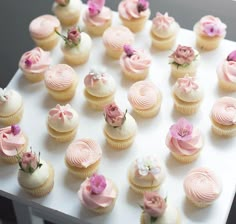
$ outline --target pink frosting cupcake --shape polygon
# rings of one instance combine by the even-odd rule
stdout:
[[[134,49],[129,45],[124,45],[124,51],[121,56],[120,59],[120,63],[121,69],[124,75],[128,78],[135,81],[142,80],[146,78],[149,72],[149,68],[151,64],[151,57],[148,53],[141,49]]]
[[[136,113],[143,117],[152,117],[157,115],[160,109],[161,104],[162,100],[162,96],[158,88],[150,81],[141,81],[134,83],[130,88],[128,92],[128,99],[133,108]]]
[[[204,167],[199,167],[201,168],[196,168],[190,171],[187,175],[184,180],[184,190],[188,199],[196,206],[199,207],[205,207],[211,205],[219,196],[222,190],[222,187],[220,182],[218,178],[215,174],[214,172],[209,169]]]
[[[166,138],[166,144],[168,148],[169,148],[172,155],[179,161],[185,163],[189,163],[197,159],[204,144],[203,137],[199,130],[198,129],[193,127],[193,125],[183,118],[180,118],[177,122],[177,123],[171,126]]]
[[[28,140],[27,138],[21,129],[18,125],[13,125],[11,126],[10,126],[3,128],[0,129],[0,158],[6,162],[11,163],[17,163],[18,161],[17,157],[19,156],[26,151],[28,142]]]
[[[67,149],[66,151],[65,158],[65,163],[71,173],[79,177],[80,178],[85,178],[90,176],[97,171],[98,167],[99,167],[100,161],[102,155],[102,151],[100,145],[95,141],[91,139],[78,139],[70,144]]]
[[[236,99],[232,97],[222,97],[217,100],[214,104],[211,111],[212,130],[216,135],[231,137],[236,135]]]
[[[85,207],[94,212],[99,213],[104,213],[108,212],[112,210],[115,204],[118,195],[118,191],[116,186],[115,185],[110,179],[106,178],[102,175],[94,174],[94,175],[89,178],[88,178],[82,183],[78,192],[78,195],[81,202]]]
[[[40,81],[44,79],[44,74],[45,72],[49,67],[51,63],[50,53],[43,50],[39,47],[37,47],[33,49],[24,53],[21,58],[19,62],[19,66],[20,68],[23,72],[25,76],[29,81],[36,82]]]
[[[56,35],[55,30],[60,31],[61,29],[60,22],[55,16],[49,15],[42,15],[32,20],[29,26],[29,31],[32,38],[36,45],[40,47],[44,50],[52,50],[57,44],[59,40],[58,36]]]
[[[87,9],[84,14],[83,19],[84,22],[89,33],[93,35],[100,36],[101,36],[106,29],[111,26],[112,22],[112,12],[110,8],[106,7],[105,6],[105,0],[89,0],[87,3],[88,6]]]
[[[220,88],[227,91],[236,91],[236,50],[232,52],[231,52],[225,60],[218,66],[217,71],[219,83]]]
[[[73,68],[66,64],[57,64],[48,69],[45,74],[45,85],[47,89],[49,94],[55,99],[60,101],[71,100],[75,94],[77,85],[78,83],[78,76]]]

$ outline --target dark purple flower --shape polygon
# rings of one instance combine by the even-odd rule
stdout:
[[[99,194],[103,192],[106,187],[107,183],[106,185],[106,180],[104,176],[103,175],[93,174],[92,178],[91,176],[90,178],[89,182],[90,180],[91,192],[94,194]]]
[[[11,128],[11,133],[12,131],[13,135],[16,135],[20,133],[21,129],[19,126],[20,125],[12,125]]]
[[[123,47],[124,51],[128,57],[131,57],[132,56],[134,52],[133,48],[129,45],[124,45]]]
[[[88,9],[90,16],[95,16],[100,13],[102,9],[105,4],[105,0],[89,0],[87,4],[88,4]]]
[[[232,61],[236,62],[236,50],[232,51],[229,55],[228,54],[227,61]]]
[[[146,10],[149,6],[149,4],[148,0],[138,0],[137,8],[139,13]]]
[[[32,61],[30,59],[26,59],[25,61],[25,65],[28,67],[30,67],[32,65]]]

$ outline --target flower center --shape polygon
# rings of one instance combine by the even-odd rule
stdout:
[[[189,133],[190,132],[186,129],[185,128],[181,128],[178,132],[178,135],[182,137],[184,137],[188,135]]]

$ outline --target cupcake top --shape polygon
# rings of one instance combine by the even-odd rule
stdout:
[[[21,107],[23,102],[22,97],[19,93],[14,90],[8,90],[0,88],[0,116],[8,116],[13,114]]]
[[[183,78],[178,78],[176,82],[173,87],[173,92],[176,97],[185,102],[196,102],[200,101],[203,97],[203,90],[197,79],[194,77],[192,77],[187,75]]]
[[[40,16],[31,21],[30,25],[29,26],[29,30],[31,35],[36,38],[43,38],[47,37],[51,34],[54,33],[55,29],[56,28],[60,27],[60,22],[55,16],[49,15],[44,15]]]
[[[124,0],[119,3],[118,10],[120,17],[125,19],[127,20],[138,19],[144,17],[149,17],[150,15],[149,2],[146,0]]]
[[[236,51],[232,51],[225,60],[218,66],[217,71],[217,72],[219,79],[226,80],[224,81],[229,82],[235,84],[236,84]]]
[[[152,33],[161,38],[167,38],[171,36],[176,34],[176,33],[179,29],[179,25],[175,20],[173,17],[168,16],[168,13],[162,14],[158,12],[157,12],[155,17],[153,18],[152,23]]]
[[[69,18],[73,16],[71,14],[77,13],[78,14],[81,8],[81,1],[79,0],[55,0],[55,3],[53,5],[52,10],[55,14],[59,14],[64,18],[66,17]]]
[[[76,81],[77,77],[77,76],[73,68],[66,64],[58,64],[49,68],[45,73],[45,86],[49,88],[57,91],[61,91],[66,89],[68,88]]]
[[[211,15],[207,15],[207,16],[202,17],[199,22],[197,28],[197,30],[201,35],[209,37],[224,37],[226,34],[226,30],[227,26],[217,17],[215,17]]]
[[[131,86],[128,92],[128,99],[130,103],[132,106],[133,107],[137,109],[144,110],[149,109],[156,105],[157,101],[161,99],[161,94],[158,88],[150,81],[138,81]]]
[[[236,99],[232,97],[222,97],[218,99],[214,104],[211,111],[211,116],[213,120],[214,121],[219,124],[228,126],[232,125],[236,125]]]
[[[106,178],[102,175],[94,174],[94,175],[89,178],[88,178],[82,183],[78,192],[78,195],[80,200],[85,207],[93,209],[101,208],[105,208],[111,205],[116,198],[117,196],[117,190],[115,186],[112,181]]]
[[[51,62],[50,52],[45,51],[43,50],[39,47],[36,47],[31,50],[24,53],[21,58],[19,62],[19,67],[24,71],[32,73],[40,73],[44,72],[48,69]]]
[[[187,175],[184,180],[184,190],[188,198],[192,201],[200,203],[205,203],[209,204],[219,197],[220,194],[222,190],[222,187],[220,182],[218,178],[213,171],[207,168],[203,167],[198,167],[200,168],[195,168],[190,171]]]
[[[84,79],[84,84],[87,92],[92,95],[96,97],[105,97],[110,95],[114,93],[115,91],[115,81],[113,77],[107,73],[106,72],[93,69],[89,72],[89,73]]]
[[[139,158],[132,162],[132,163],[129,169],[129,178],[131,182],[139,186],[144,187],[158,186],[164,181],[165,177],[165,171],[163,165],[158,159],[155,155],[149,156],[147,156]]]
[[[180,118],[177,122],[177,123],[171,126],[167,135],[166,140],[166,144],[167,146],[170,150],[178,155],[185,156],[189,156],[194,154],[198,152],[203,146],[203,137],[200,131],[196,128],[194,128],[192,124],[188,122],[189,121],[183,118]]]
[[[70,144],[67,149],[66,152],[65,158],[69,165],[80,168],[86,168],[98,161],[100,158],[101,160],[102,152],[100,145],[95,141],[91,139],[78,139]]]
[[[78,113],[70,106],[72,105],[67,104],[64,106],[57,104],[56,107],[53,108],[49,111],[48,116],[48,123],[49,127],[57,131],[62,132],[67,132],[71,131],[77,127],[79,122],[79,120]]]
[[[22,146],[26,145],[27,141],[21,129],[18,125],[14,125],[6,127],[0,129],[0,154],[7,156],[16,156],[18,152],[17,150],[21,148]]]
[[[120,64],[123,69],[130,72],[139,74],[140,73],[149,68],[151,64],[151,56],[146,52],[142,49],[134,49],[129,45],[124,45],[123,48],[124,48],[124,52],[122,54],[120,58]]]
[[[87,9],[84,14],[83,19],[84,23],[90,24],[94,26],[102,26],[106,23],[112,19],[112,12],[110,9],[110,8],[104,6],[105,4],[105,0],[89,0],[87,3],[88,6]]]
[[[121,25],[117,26],[109,27],[108,30],[107,28],[103,34],[103,41],[104,45],[117,51],[122,51],[125,44],[132,44],[134,41],[134,35],[127,27]]]

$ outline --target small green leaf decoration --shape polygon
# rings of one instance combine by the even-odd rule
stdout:
[[[152,217],[151,215],[150,220],[151,224],[156,222],[158,218],[159,217]]]
[[[144,209],[144,206],[140,205],[139,205],[141,209]]]

